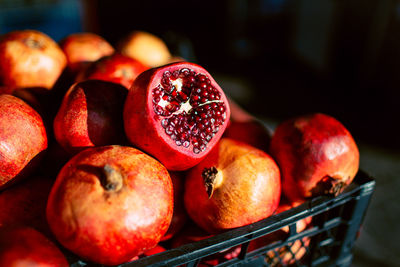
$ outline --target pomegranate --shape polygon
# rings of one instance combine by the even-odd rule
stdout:
[[[37,112],[22,100],[12,95],[4,94],[0,96],[0,185],[0,189],[4,188],[12,183],[25,176],[36,167],[43,153],[47,147],[47,137],[46,130],[41,117]]]
[[[102,37],[94,33],[86,32],[82,32],[78,33],[73,33],[67,36],[58,43],[65,54],[67,59],[67,69],[73,76],[86,67],[89,62],[92,62],[97,60],[104,56],[111,55],[115,51],[112,45]]]
[[[0,36],[0,84],[10,87],[14,89],[19,88],[25,88],[38,87],[50,90],[58,79],[66,65],[66,56],[55,41],[47,35],[41,32],[34,30],[16,30]]]
[[[268,154],[244,143],[223,137],[215,148],[197,165],[188,171],[185,185],[184,202],[188,214],[197,224],[208,232],[213,233],[250,224],[270,216],[278,206],[281,192],[280,181],[280,173],[277,164]]]
[[[185,62],[179,62],[148,70],[139,75],[129,91],[124,108],[124,122],[126,135],[131,143],[157,158],[171,171],[186,170],[200,162],[218,141],[226,128],[230,114],[229,105],[224,93],[208,72],[196,64]]]
[[[116,49],[121,53],[125,55],[135,59],[139,61],[145,65],[151,67],[156,67],[161,66],[167,64],[172,56],[167,46],[163,40],[157,36],[151,33],[143,31],[132,31],[122,38],[119,42]]]
[[[108,81],[120,84],[128,89],[130,88],[133,82],[139,74],[148,69],[149,68],[138,61],[132,58],[116,53],[112,55],[103,57],[95,61],[88,65],[88,67],[80,72],[77,77],[77,82],[89,79],[96,79]]]
[[[61,170],[50,193],[46,212],[49,225],[57,240],[65,247],[85,260],[96,263],[107,265],[117,265],[128,261],[157,245],[160,240],[167,230],[171,221],[173,210],[173,189],[171,179],[165,167],[152,157],[132,147],[112,145],[108,146],[88,148],[74,156]]]
[[[57,246],[43,235],[42,233],[33,228],[26,226],[9,226],[5,227],[0,227],[0,266],[32,266],[55,267],[69,266],[67,259]]]
[[[74,154],[88,147],[117,144],[123,144],[125,137],[123,125],[123,117],[122,115],[124,102],[128,91],[126,88],[118,84],[99,80],[88,80],[72,85],[67,92],[55,117],[53,126],[55,138],[64,149]]]
[[[162,241],[169,240],[180,231],[188,220],[188,216],[185,209],[183,201],[184,185],[184,174],[181,172],[169,172],[170,176],[172,180],[174,192],[174,208],[172,220],[168,230],[161,240]]]
[[[283,191],[288,198],[293,202],[298,201],[303,201],[307,198],[323,194],[328,194],[337,195],[348,185],[352,182],[359,168],[359,150],[353,138],[348,130],[336,119],[328,115],[320,113],[309,114],[290,119],[283,122],[278,126],[272,138],[270,148],[271,155],[275,158],[281,170],[282,174]]]
[[[0,226],[17,225],[28,225],[49,236],[50,232],[47,223],[45,213],[48,196],[54,181],[53,179],[47,177],[37,176],[32,176],[8,188],[0,193]]]

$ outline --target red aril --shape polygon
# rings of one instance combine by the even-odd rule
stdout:
[[[166,232],[171,221],[173,210],[173,191],[171,179],[165,167],[152,157],[132,147],[115,146],[109,146],[88,148],[74,156],[61,170],[52,188],[47,204],[46,214],[49,225],[57,240],[65,247],[87,261],[107,265],[117,265],[130,261],[145,251],[155,247]]]
[[[188,171],[185,186],[184,201],[186,209],[190,217],[201,227],[210,233],[214,233],[250,224],[270,216],[278,206],[281,192],[280,181],[280,173],[277,164],[267,153],[243,143],[227,138],[223,138],[206,157],[203,161]]]
[[[170,170],[185,170],[195,165],[201,161],[219,140],[227,126],[230,115],[230,110],[228,102],[223,91],[207,71],[196,64],[185,62],[180,62],[167,65],[145,71],[137,77],[129,91],[124,108],[124,123],[126,135],[131,143],[157,158]]]
[[[359,168],[359,153],[358,148],[353,138],[344,125],[334,118],[325,114],[317,113],[292,118],[287,120],[278,125],[272,138],[270,148],[271,155],[275,158],[282,172],[283,190],[287,198],[293,202],[302,201],[307,198],[323,194],[328,194],[337,195],[348,185],[352,182]]]
[[[41,116],[31,107],[22,100],[12,95],[4,94],[0,96],[0,189],[25,176],[36,167],[38,162],[41,158],[42,153],[47,147],[47,136],[45,127]]]

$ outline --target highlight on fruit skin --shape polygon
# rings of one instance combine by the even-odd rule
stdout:
[[[322,113],[314,113],[312,114],[304,115],[289,119],[278,125],[272,137],[270,148],[270,152],[277,162],[282,172],[282,182],[284,194],[292,201],[301,201],[307,198],[320,195],[336,195],[343,191],[353,180],[359,168],[359,151],[356,143],[352,136],[342,123],[333,117]]]
[[[222,89],[208,72],[197,64],[186,62],[178,62],[147,70],[137,77],[128,93],[123,112],[125,133],[131,143],[156,158],[165,165],[169,171],[180,171],[189,169],[201,161],[218,141],[221,137],[227,126],[230,116],[230,108],[226,97]]]
[[[57,43],[48,35],[40,31],[39,30],[18,30],[9,32],[0,36],[0,85],[14,89],[23,88],[42,88],[47,90],[51,90],[60,76],[67,64],[67,60],[65,55]]]
[[[158,67],[170,63],[172,56],[167,46],[163,40],[159,37],[149,32],[136,30],[129,33],[120,40],[116,47],[117,51],[125,55],[135,59],[146,65],[150,67]]]

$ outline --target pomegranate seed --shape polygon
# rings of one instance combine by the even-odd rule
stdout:
[[[173,71],[165,71],[159,85],[153,89],[152,94],[155,113],[161,116],[169,117],[161,120],[161,124],[167,134],[177,145],[187,148],[192,144],[194,153],[199,153],[205,150],[208,143],[220,128],[219,126],[223,124],[226,118],[225,108],[223,103],[206,103],[210,101],[220,100],[221,94],[211,84],[211,80],[205,75],[186,68]],[[188,101],[191,106],[190,110],[183,111],[178,114],[172,114],[178,112],[181,106]],[[171,82],[179,78],[182,80],[182,87],[179,92]],[[169,102],[162,106],[158,105],[160,101]]]

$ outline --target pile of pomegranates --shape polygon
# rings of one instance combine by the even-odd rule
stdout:
[[[284,120],[274,132],[229,99],[210,73],[200,65],[182,60],[176,63],[162,39],[149,33],[136,31],[126,34],[115,47],[100,36],[92,33],[78,33],[67,36],[58,43],[43,33],[31,30],[9,32],[0,38],[0,266],[28,263],[53,266],[66,266],[78,258],[89,263],[118,265],[212,236],[231,229],[248,225],[298,205],[317,195],[337,195],[352,182],[359,168],[359,154],[357,146],[349,131],[335,118],[318,112]],[[207,258],[200,264],[213,265],[238,256],[241,250],[240,246]],[[248,245],[251,250],[285,236],[289,230],[283,227],[278,234],[255,240]],[[298,222],[297,231],[302,231],[311,223],[309,219]],[[276,253],[288,258],[286,251],[280,250]],[[304,247],[311,241],[307,239],[300,242]],[[302,257],[304,250],[299,251],[295,259]]]

